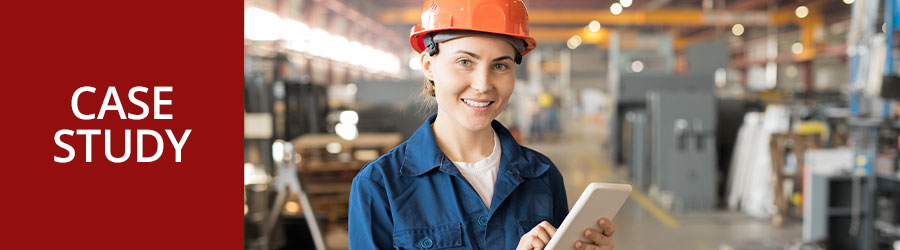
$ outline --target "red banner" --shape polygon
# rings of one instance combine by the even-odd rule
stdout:
[[[237,249],[243,246],[241,187],[243,155],[242,30],[242,1],[13,1],[4,4],[2,45],[5,50],[2,77],[4,83],[3,112],[3,200],[0,210],[5,217],[1,249]]]

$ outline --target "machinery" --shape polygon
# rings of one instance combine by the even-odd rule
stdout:
[[[676,210],[695,211],[711,210],[715,207],[716,181],[716,103],[712,91],[712,76],[706,75],[680,76],[668,75],[624,75],[621,79],[621,84],[616,115],[621,122],[612,127],[612,135],[617,135],[617,145],[622,145],[617,157],[630,168],[630,177],[636,186],[646,190],[651,190],[651,195],[665,207]]]
[[[647,95],[650,118],[651,164],[651,185],[662,191],[663,205],[679,210],[712,210],[715,206],[715,172],[716,155],[715,132],[715,101],[712,95],[687,92],[651,91]]]

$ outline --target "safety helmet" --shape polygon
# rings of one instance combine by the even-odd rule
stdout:
[[[413,49],[419,53],[427,49],[432,56],[437,52],[437,42],[431,40],[437,31],[469,31],[496,34],[522,39],[524,46],[513,46],[517,48],[524,47],[515,58],[518,64],[522,57],[536,47],[536,40],[528,35],[528,16],[525,5],[521,0],[425,0],[423,6],[419,23],[412,28],[410,34],[410,43]]]

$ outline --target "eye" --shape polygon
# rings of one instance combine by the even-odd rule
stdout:
[[[503,71],[508,69],[509,67],[508,65],[501,63],[499,63],[494,65],[494,69],[499,71]]]
[[[457,61],[457,63],[459,66],[468,67],[472,66],[473,62],[471,60],[467,59],[461,59]]]

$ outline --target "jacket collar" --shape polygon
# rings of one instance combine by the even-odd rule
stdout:
[[[436,168],[443,172],[454,175],[459,175],[458,170],[450,160],[437,145],[431,125],[435,120],[437,114],[432,114],[415,132],[407,141],[404,147],[405,155],[400,170],[401,174],[409,176],[418,176],[427,173]],[[515,176],[530,178],[539,176],[549,169],[549,164],[541,161],[534,155],[526,155],[507,129],[499,122],[495,120],[490,124],[496,133],[501,144],[501,164],[499,173],[505,173]]]

